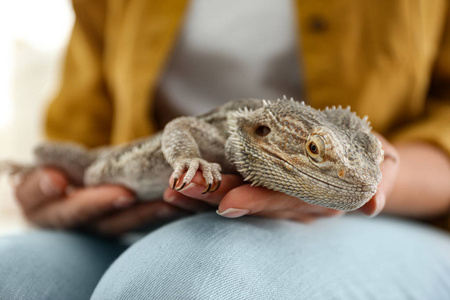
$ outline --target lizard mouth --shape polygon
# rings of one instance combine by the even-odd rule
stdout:
[[[278,160],[279,160],[288,165],[288,169],[292,169],[313,180],[321,183],[325,185],[330,186],[337,189],[345,191],[350,191],[354,192],[355,190],[363,194],[369,192],[374,192],[372,186],[368,185],[356,186],[358,185],[350,185],[350,188],[344,188],[346,187],[336,185],[318,178],[307,173],[299,169],[287,160],[279,155],[269,151],[266,152],[266,153]],[[360,189],[360,191],[357,190]]]

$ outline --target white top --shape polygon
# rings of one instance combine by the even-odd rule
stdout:
[[[248,98],[275,99],[280,98],[284,95],[298,99],[302,95],[301,79],[297,54],[297,34],[295,29],[294,8],[291,0],[196,0],[191,2],[180,37],[169,64],[161,79],[160,90],[168,104],[178,112],[188,115],[195,115],[206,112],[219,105],[233,99]]]

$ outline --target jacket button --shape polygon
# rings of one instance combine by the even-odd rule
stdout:
[[[310,31],[316,33],[320,33],[324,32],[329,29],[329,25],[327,21],[323,18],[322,17],[317,15],[314,15],[310,17],[308,21],[308,26]]]

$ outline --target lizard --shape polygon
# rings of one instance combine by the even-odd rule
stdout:
[[[139,200],[161,199],[163,192],[169,185],[169,178],[173,177],[172,188],[179,191],[189,185],[197,171],[201,171],[207,187],[203,193],[212,193],[218,189],[222,178],[221,174],[239,174],[254,186],[260,186],[296,197],[308,203],[345,211],[355,210],[363,205],[375,194],[381,178],[380,164],[384,158],[384,151],[380,142],[372,132],[367,116],[361,119],[350,108],[334,107],[318,110],[306,104],[285,96],[275,101],[248,99],[231,101],[203,115],[179,117],[169,122],[162,131],[152,136],[140,139],[124,145],[87,149],[78,144],[59,142],[45,142],[34,148],[35,166],[25,166],[12,163],[2,164],[13,173],[23,173],[40,166],[52,166],[63,170],[71,181],[81,185],[92,186],[103,184],[119,184],[131,189]]]

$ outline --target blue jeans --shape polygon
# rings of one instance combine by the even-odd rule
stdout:
[[[324,220],[308,225],[291,222],[247,217],[232,220],[223,218],[211,213],[207,213],[180,220],[155,230],[128,248],[116,242],[73,233],[42,231],[0,239],[0,299],[7,299],[112,299],[359,299],[450,299],[450,235],[436,229],[404,220],[385,217],[371,219],[357,215],[348,215],[344,217]]]

